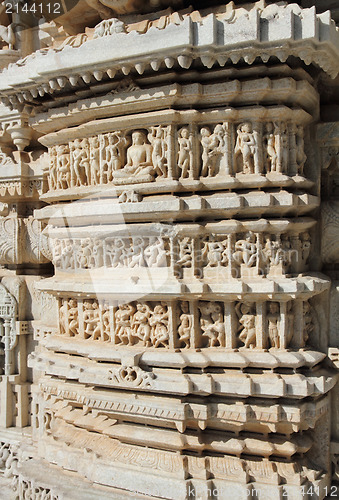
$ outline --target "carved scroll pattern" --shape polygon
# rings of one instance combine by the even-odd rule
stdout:
[[[78,300],[72,299],[59,299],[59,335],[103,342],[109,342],[117,346],[153,348],[232,348],[255,349],[270,348],[275,349],[300,348],[313,343],[317,323],[315,311],[308,301],[296,300],[295,303],[274,301],[255,302],[239,301],[226,302],[222,301],[177,301],[173,302],[157,301],[131,302],[117,306],[107,303],[100,303],[95,299]]]
[[[86,186],[92,186],[112,184],[120,185],[141,183],[164,179],[182,180],[254,174],[259,175],[273,174],[304,175],[304,167],[307,158],[304,151],[304,128],[292,122],[253,122],[248,121],[239,123],[227,122],[214,124],[188,125],[181,127],[174,125],[156,125],[140,130],[119,130],[82,139],[76,139],[65,144],[50,147],[49,190],[60,190]]]

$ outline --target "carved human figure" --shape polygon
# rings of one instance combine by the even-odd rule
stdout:
[[[298,173],[301,175],[305,174],[304,173],[304,166],[307,159],[307,157],[304,150],[304,130],[302,125],[298,125],[296,129],[296,158],[298,169]]]
[[[125,240],[121,238],[115,238],[111,240],[106,240],[106,255],[107,263],[108,267],[122,267],[124,263],[123,259],[126,253],[126,249]]]
[[[189,303],[183,300],[180,304],[181,314],[179,318],[179,325],[178,329],[179,341],[185,349],[190,347],[190,341],[192,326],[192,318],[190,313],[189,315]]]
[[[101,338],[101,327],[100,320],[99,305],[97,301],[95,301],[92,303],[86,300],[83,305],[84,330],[85,338],[91,338],[94,340]]]
[[[239,266],[243,264],[247,267],[253,267],[256,263],[258,252],[255,235],[250,231],[246,234],[245,239],[241,239],[235,242],[235,250],[233,254],[233,259]]]
[[[61,240],[57,239],[54,239],[52,244],[53,262],[54,266],[57,268],[63,268],[62,254],[62,250],[63,248]]]
[[[265,244],[263,249],[263,253],[268,269],[272,269],[280,264],[283,266],[284,271],[288,271],[288,267],[290,263],[290,251],[291,245],[287,234],[283,234],[281,235],[276,235],[274,240],[272,235],[265,235]]]
[[[144,256],[148,267],[167,267],[167,257],[168,253],[165,248],[165,242],[163,238],[159,237],[150,237],[148,244],[144,250]]]
[[[71,179],[70,156],[70,150],[68,145],[58,145],[57,148],[57,171],[58,179],[57,184],[59,189],[66,189],[71,187]]]
[[[221,305],[217,303],[213,302],[199,302],[200,318],[200,324],[203,335],[209,339],[208,343],[208,347],[212,347],[221,345],[221,337],[224,333],[224,321],[222,309]]]
[[[184,127],[179,131],[178,144],[179,142],[178,162],[178,166],[181,172],[181,178],[188,178],[191,172],[192,164],[192,138],[188,128]]]
[[[155,171],[152,162],[152,146],[147,143],[146,134],[142,131],[136,131],[132,133],[132,144],[127,151],[127,165],[120,170],[115,171],[113,174],[114,178],[133,177],[153,176]]]
[[[202,254],[203,258],[207,263],[207,267],[215,267],[224,266],[228,264],[228,257],[227,253],[228,247],[228,239],[222,240],[215,240],[212,238],[206,240],[203,247]]]
[[[239,319],[239,323],[238,334],[239,340],[243,343],[245,348],[256,348],[256,333],[255,316],[252,305],[245,302],[246,303],[238,303],[236,306],[236,313]]]
[[[279,324],[280,318],[280,310],[279,303],[275,302],[270,302],[268,308],[267,318],[268,326],[268,336],[272,348],[280,348]]]
[[[184,238],[179,239],[179,257],[177,260],[176,264],[180,267],[186,267],[184,268],[192,267],[192,259],[193,251],[192,238],[188,237],[184,237]]]
[[[276,135],[274,130],[274,126],[272,122],[268,122],[266,125],[266,132],[264,136],[264,141],[266,152],[266,172],[275,172],[277,169],[277,162],[276,139]]]
[[[103,340],[105,341],[110,339],[111,333],[110,315],[110,311],[108,307],[106,306],[102,315],[103,335]]]
[[[277,172],[288,174],[289,145],[289,141],[287,127],[286,123],[281,122],[279,123],[275,123],[276,138],[277,162]]]
[[[148,139],[151,144],[153,148],[152,153],[152,162],[156,172],[159,177],[167,177],[167,149],[168,151],[167,142],[165,136],[165,131],[163,127],[160,126],[156,127],[152,127],[151,131],[148,135]]]
[[[94,185],[98,185],[100,182],[100,144],[98,136],[94,136],[89,139],[90,149],[90,171],[91,183]]]
[[[69,335],[71,336],[75,336],[79,334],[79,323],[78,310],[77,301],[74,299],[70,299],[68,305],[68,319],[69,327],[68,325]]]
[[[139,338],[142,342],[144,346],[149,347],[152,343],[151,338],[151,334],[152,328],[151,330],[150,320],[152,313],[150,306],[146,303],[137,303],[137,310],[133,316],[132,321],[132,326],[133,336]]]
[[[67,332],[68,324],[68,304],[66,300],[65,299],[59,309],[59,318],[60,332],[61,334],[65,334]]]
[[[92,267],[98,268],[103,266],[104,264],[104,257],[103,242],[102,240],[98,238],[94,238],[93,242],[92,251]]]
[[[150,324],[152,328],[151,337],[153,346],[156,347],[162,346],[164,347],[168,347],[169,335],[169,320],[167,306],[161,303],[162,304],[157,304],[154,308],[153,313],[150,318]]]
[[[132,304],[121,304],[115,312],[116,333],[115,334],[117,340],[121,343],[126,345],[128,344],[133,345],[132,339],[133,335],[132,334],[132,319],[134,314],[136,310],[135,306]]]
[[[108,139],[108,143],[105,149],[105,172],[102,172],[101,176],[102,178],[106,177],[105,182],[111,182],[113,178],[115,172],[122,168],[123,160],[123,148],[127,145],[127,141],[126,137],[119,131],[107,134]]]
[[[72,159],[72,164],[75,177],[73,181],[73,186],[81,186],[90,184],[91,180],[90,175],[89,146],[87,138],[82,141],[79,139],[75,139],[75,141],[70,143],[70,148]]]
[[[50,150],[50,157],[49,174],[48,181],[50,190],[54,190],[57,189],[58,177],[57,153],[57,149],[54,145]]]
[[[92,256],[93,258],[93,244],[91,239],[89,238],[84,238],[86,239],[81,239],[76,258],[78,265],[79,268],[85,269],[89,269],[93,267]]]
[[[306,345],[309,341],[311,337],[311,335],[314,330],[314,324],[312,312],[312,307],[308,301],[304,301],[303,304],[303,318],[304,322],[303,335],[303,344]]]
[[[138,236],[132,237],[132,244],[127,254],[128,262],[128,267],[132,268],[137,267],[145,267],[146,265],[144,251],[146,244],[145,238]]]
[[[73,241],[68,239],[64,241],[64,246],[62,252],[62,256],[63,268],[66,269],[71,269],[75,267],[74,250]]]
[[[234,158],[236,162],[238,156],[242,156],[242,172],[245,174],[250,174],[259,171],[259,152],[257,140],[257,135],[253,129],[251,122],[244,122],[238,126],[237,131],[237,139],[235,148],[234,153]]]
[[[217,173],[216,166],[218,158],[222,153],[222,148],[224,144],[224,130],[222,125],[219,124],[215,126],[213,134],[211,134],[209,127],[203,127],[200,132],[201,137],[200,141],[202,146],[202,164],[201,177],[214,177]]]
[[[307,262],[310,255],[311,249],[311,237],[309,233],[308,232],[304,232],[300,235],[301,245],[301,258],[304,265],[306,265]]]

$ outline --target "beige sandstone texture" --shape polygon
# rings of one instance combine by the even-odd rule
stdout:
[[[339,62],[338,5],[334,2],[195,2],[156,0],[77,0],[62,3],[62,11],[53,12],[46,6],[33,17],[25,12],[23,0],[0,8],[0,500],[85,500],[157,498],[172,500],[309,500],[339,497],[339,393],[336,385],[339,362]]]

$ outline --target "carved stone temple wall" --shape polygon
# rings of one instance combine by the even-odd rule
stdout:
[[[210,2],[111,0],[84,0],[47,4],[33,15],[25,2],[0,3],[0,500],[77,500],[145,498],[220,500],[319,499],[339,497],[339,391],[336,385],[339,365],[339,41],[336,2]]]

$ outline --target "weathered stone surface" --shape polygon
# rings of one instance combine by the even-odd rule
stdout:
[[[140,498],[193,499],[255,498],[322,499],[336,491],[339,474],[339,415],[337,410],[339,237],[338,218],[338,122],[321,122],[323,105],[334,92],[338,72],[339,36],[329,13],[302,3],[201,4],[199,11],[177,2],[83,0],[64,5],[59,17],[47,12],[37,27],[18,30],[25,13],[1,13],[0,88],[0,430],[0,489],[8,499],[53,500]]]

